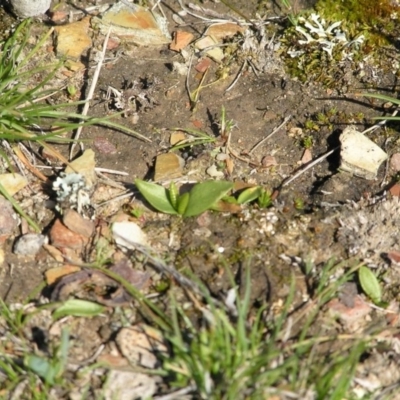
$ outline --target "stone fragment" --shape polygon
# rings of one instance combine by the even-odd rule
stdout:
[[[93,144],[94,146],[100,153],[105,154],[115,154],[117,153],[117,149],[114,144],[113,144],[106,138],[102,137],[98,137],[94,139]]]
[[[8,173],[4,174],[0,174],[0,183],[4,188],[10,196],[12,196],[19,191],[25,187],[28,183],[26,179],[21,175],[17,173]]]
[[[392,155],[390,159],[390,166],[393,171],[398,172],[400,171],[400,153],[396,153]]]
[[[167,20],[155,12],[152,12],[145,8],[135,4],[126,4],[119,1],[114,4],[101,18],[93,18],[93,24],[97,25],[103,34],[107,34],[111,26],[111,34],[125,41],[145,46],[152,45],[160,45],[170,43],[171,38],[167,28]]]
[[[117,246],[123,249],[135,250],[135,243],[144,246],[148,246],[147,236],[140,227],[140,226],[135,223],[131,221],[113,222],[112,228],[112,232],[115,243],[116,242]]]
[[[362,178],[370,180],[376,179],[379,167],[383,161],[387,159],[387,154],[378,146],[363,134],[357,131],[354,127],[351,126],[346,128],[340,136],[341,148],[341,160],[340,169],[351,173]]]
[[[226,23],[217,23],[210,26],[209,27],[205,33],[205,35],[211,36],[219,41],[223,41],[222,40],[235,35],[240,32],[241,33],[242,33],[248,28],[240,26],[237,24],[229,22]]]
[[[31,256],[36,255],[40,250],[43,244],[47,241],[47,237],[45,235],[33,233],[29,233],[19,237],[14,244],[13,252],[20,255]]]
[[[194,37],[192,33],[184,31],[179,30],[174,33],[174,35],[173,40],[169,46],[170,50],[176,51],[178,52],[183,49],[190,44]]]
[[[118,399],[122,400],[141,399],[149,399],[153,397],[157,390],[157,383],[161,378],[150,375],[137,372],[119,370],[117,369],[111,369],[108,375],[108,378],[103,391],[102,394],[105,400],[111,400]]]
[[[79,213],[72,209],[67,209],[69,210],[64,211],[63,218],[63,222],[65,226],[73,232],[81,235],[87,238],[90,238],[94,232],[95,227],[93,221],[83,218]]]
[[[90,47],[92,42],[88,34],[90,19],[88,15],[80,21],[69,24],[55,27],[55,31],[57,36],[56,52],[58,57],[67,57],[75,60],[79,60],[84,51]]]
[[[96,183],[97,179],[95,172],[95,154],[93,150],[87,148],[81,156],[71,162],[69,166],[66,167],[65,174],[78,173],[84,177],[86,185],[86,188],[90,190]]]
[[[156,158],[155,167],[154,181],[158,182],[159,181],[174,179],[182,176],[182,173],[185,162],[181,157],[173,153],[164,153],[166,154],[161,154]]]
[[[217,166],[214,164],[211,165],[211,166],[207,168],[206,173],[210,176],[214,178],[219,178],[224,177],[224,175],[223,171],[218,170]]]
[[[57,219],[53,225],[50,231],[50,240],[52,245],[58,248],[66,248],[74,250],[81,250],[87,241],[87,239],[81,235],[70,230],[58,219]]]
[[[157,330],[147,325],[140,323],[133,327],[123,328],[119,331],[115,340],[118,347],[123,356],[128,359],[132,365],[148,368],[155,368],[157,365],[157,358],[154,353],[156,352],[165,352],[167,350],[160,332]]]
[[[52,268],[46,271],[45,274],[46,281],[48,285],[51,285],[64,276],[80,271],[80,267],[73,265],[62,265],[64,266]]]
[[[45,13],[49,9],[51,4],[51,0],[9,0],[13,13],[17,16],[23,18],[27,18],[37,16]]]
[[[204,50],[205,54],[216,62],[221,63],[224,57],[224,55],[223,51],[220,46],[219,48],[218,45],[218,41],[213,38],[214,37],[209,36],[205,36],[195,42],[195,47],[200,50]]]
[[[170,137],[170,143],[172,147],[180,142],[182,142],[187,139],[187,138],[184,132],[178,131],[177,132],[173,132]]]

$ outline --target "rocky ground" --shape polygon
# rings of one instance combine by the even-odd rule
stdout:
[[[30,313],[46,303],[65,302],[70,298],[92,301],[105,307],[101,315],[90,318],[69,317],[54,322],[48,308],[32,314],[24,325],[23,336],[38,354],[48,354],[59,342],[63,326],[71,327],[68,375],[96,362],[108,363],[112,382],[103,397],[111,400],[124,386],[125,379],[138,382],[126,398],[142,398],[165,394],[171,390],[161,379],[128,370],[128,364],[149,356],[140,366],[154,369],[157,361],[149,350],[139,352],[141,340],[148,341],[150,324],[122,283],[111,274],[118,274],[146,296],[155,296],[168,314],[167,292],[173,292],[182,303],[188,300],[184,291],[197,280],[204,284],[213,298],[222,300],[232,287],[232,277],[243,295],[247,267],[250,272],[252,308],[265,304],[278,311],[289,294],[293,276],[295,287],[290,309],[293,325],[288,330],[294,338],[302,328],[302,319],[316,303],[314,288],[331,258],[340,266],[330,272],[329,281],[339,280],[360,261],[377,276],[384,297],[374,302],[355,274],[325,302],[309,333],[313,337],[337,336],[370,337],[377,334],[385,347],[370,346],[360,358],[352,385],[354,398],[396,398],[398,375],[398,288],[399,214],[397,175],[398,142],[396,122],[383,125],[367,135],[388,155],[376,174],[355,166],[344,172],[342,132],[349,126],[361,132],[375,124],[373,117],[392,114],[396,107],[387,101],[363,98],[360,93],[379,91],[396,97],[397,61],[395,42],[382,47],[377,61],[371,53],[359,55],[357,47],[345,47],[340,61],[336,52],[326,68],[312,70],[303,55],[303,77],[293,68],[297,42],[304,39],[288,22],[286,9],[275,4],[233,1],[231,10],[222,3],[206,2],[192,8],[171,0],[161,3],[172,39],[159,32],[145,35],[141,26],[134,42],[151,41],[148,46],[133,44],[120,32],[106,39],[107,29],[93,16],[104,17],[103,2],[77,1],[66,4],[62,0],[53,13],[33,23],[29,45],[53,25],[55,39],[44,43],[44,52],[50,60],[74,50],[78,53],[67,56],[69,64],[59,70],[52,85],[67,83],[54,101],[61,102],[87,98],[97,65],[102,65],[88,114],[95,117],[122,112],[116,121],[142,135],[137,137],[99,126],[84,127],[80,136],[83,146],[74,148],[72,169],[84,175],[90,204],[81,212],[70,210],[72,201],[60,202],[54,190],[54,182],[65,165],[33,145],[32,150],[38,157],[33,168],[45,174],[42,182],[26,168],[28,184],[14,195],[27,214],[40,225],[37,249],[30,251],[32,228],[22,219],[16,218],[7,200],[1,202],[2,259],[0,295],[8,307]],[[226,204],[221,213],[209,210],[198,216],[186,218],[159,213],[146,202],[133,183],[136,178],[152,180],[167,187],[171,181],[182,187],[207,180],[225,180],[235,183],[236,195],[244,188],[260,185],[271,194],[271,206]],[[96,398],[102,389],[101,369],[93,368],[92,373],[81,376],[73,390],[48,389],[53,398],[80,398],[86,389],[88,398]],[[212,54],[194,44],[216,20],[234,22],[248,18],[240,27],[224,26]],[[193,140],[193,131],[202,132],[203,142],[172,151],[174,144]],[[360,162],[374,157],[361,147],[355,157]],[[70,155],[71,145],[54,146],[67,159]],[[297,398],[318,398],[315,393],[298,390]],[[4,386],[3,393],[24,393],[19,384],[11,390]],[[330,59],[319,43],[320,64]],[[331,151],[330,155],[306,170],[312,162]],[[118,242],[118,236],[126,233],[129,244]],[[4,317],[1,328],[4,335],[10,330]],[[300,2],[296,13],[313,5]],[[100,61],[102,46],[106,40],[105,59]],[[136,251],[136,240],[148,249]],[[272,398],[291,398],[283,392]],[[94,268],[108,267],[110,274]],[[159,352],[167,351],[160,343]]]

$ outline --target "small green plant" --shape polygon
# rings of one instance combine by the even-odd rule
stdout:
[[[218,200],[220,200],[232,189],[233,185],[231,182],[223,181],[209,181],[198,183],[188,192],[181,194],[173,181],[167,189],[160,185],[136,179],[135,184],[138,189],[143,196],[155,209],[164,213],[171,214],[180,215],[184,217],[189,217],[198,215],[209,209],[216,209]]]
[[[111,121],[110,117],[94,118],[69,111],[73,107],[79,107],[85,101],[69,102],[58,104],[43,101],[63,90],[59,88],[44,88],[51,86],[52,79],[63,64],[63,60],[50,65],[43,60],[40,51],[50,35],[51,31],[42,36],[31,50],[29,46],[30,33],[29,29],[31,21],[27,18],[19,25],[8,39],[0,44],[0,141],[15,142],[29,141],[34,142],[56,155],[64,163],[68,162],[48,143],[53,142],[64,143],[70,141],[63,137],[81,126],[101,125],[116,129],[149,142],[149,139],[131,130]],[[0,193],[10,200],[17,212],[26,219],[36,231],[40,231],[40,227],[25,214],[18,205],[16,201],[9,196],[4,187],[0,187]],[[10,158],[6,150],[0,144],[0,154],[12,169]]]
[[[361,286],[364,292],[375,304],[380,305],[382,301],[382,290],[379,282],[376,276],[369,268],[365,266],[361,266],[358,272],[358,278]]]
[[[66,89],[68,94],[70,98],[75,98],[78,92],[78,91],[75,85],[71,84],[69,85],[68,85]]]
[[[60,345],[54,354],[52,358],[47,358],[35,355],[27,355],[24,359],[24,365],[33,372],[43,379],[46,385],[52,386],[59,382],[65,370],[67,364],[67,360],[69,343],[69,334],[67,329],[62,329]]]
[[[287,11],[287,17],[290,22],[293,26],[297,26],[299,16],[295,6],[291,4],[290,0],[280,0],[280,2],[285,10]],[[295,4],[296,3],[298,2],[295,0]]]
[[[206,133],[199,130],[191,129],[187,128],[187,129],[174,128],[173,131],[181,131],[186,133],[192,137],[179,141],[178,143],[171,147],[171,151],[177,150],[188,147],[192,147],[198,145],[204,145],[208,143],[214,143],[216,140],[216,138]]]
[[[272,192],[260,186],[251,187],[246,189],[241,192],[237,199],[237,204],[244,204],[249,203],[253,201],[256,201],[260,208],[267,208],[272,206]]]
[[[303,210],[305,205],[303,199],[299,197],[298,197],[294,199],[294,206],[296,210]]]
[[[308,135],[304,137],[301,142],[303,148],[308,149],[312,148],[314,139],[313,140],[313,136],[309,135]]]

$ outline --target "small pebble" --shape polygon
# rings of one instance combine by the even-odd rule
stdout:
[[[22,236],[17,239],[14,245],[14,253],[20,255],[31,256],[36,255],[40,250],[43,244],[47,243],[47,236],[40,234],[30,233]]]

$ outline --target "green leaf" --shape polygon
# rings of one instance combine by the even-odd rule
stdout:
[[[386,102],[390,102],[397,105],[400,105],[400,99],[397,99],[393,97],[379,94],[365,93],[361,94],[365,97],[368,97],[378,99]],[[389,118],[384,118],[387,119]],[[389,117],[390,119],[390,116]]]
[[[175,210],[177,210],[178,202],[179,192],[175,183],[176,182],[171,181],[169,188],[169,189],[167,192],[167,193],[170,203]]]
[[[157,210],[164,213],[171,214],[179,214],[172,205],[169,198],[167,189],[166,189],[160,185],[148,182],[139,179],[135,179],[135,184],[138,189],[143,196],[148,202],[151,205]]]
[[[189,201],[186,210],[182,216],[187,217],[198,215],[207,210],[211,207],[231,190],[233,186],[232,182],[224,181],[206,181],[195,185],[190,192]]]
[[[239,195],[237,200],[239,204],[245,204],[257,199],[261,193],[261,187],[259,186],[254,186],[256,187],[251,187],[244,190]]]
[[[74,299],[69,299],[54,311],[53,316],[54,319],[58,319],[65,316],[74,316],[89,317],[97,315],[104,311],[105,307],[97,303],[92,302],[84,300]]]
[[[377,278],[375,274],[367,267],[361,266],[358,271],[358,275],[361,286],[365,294],[375,303],[380,303],[382,298],[382,294],[381,287]]]
[[[47,384],[53,385],[55,382],[56,370],[52,364],[48,359],[44,358],[34,355],[29,355],[24,358],[24,363],[26,367],[27,367],[36,374],[40,377],[44,379]]]
[[[178,201],[177,210],[180,215],[183,215],[185,212],[186,211],[190,196],[188,192],[187,192],[178,197]]]

